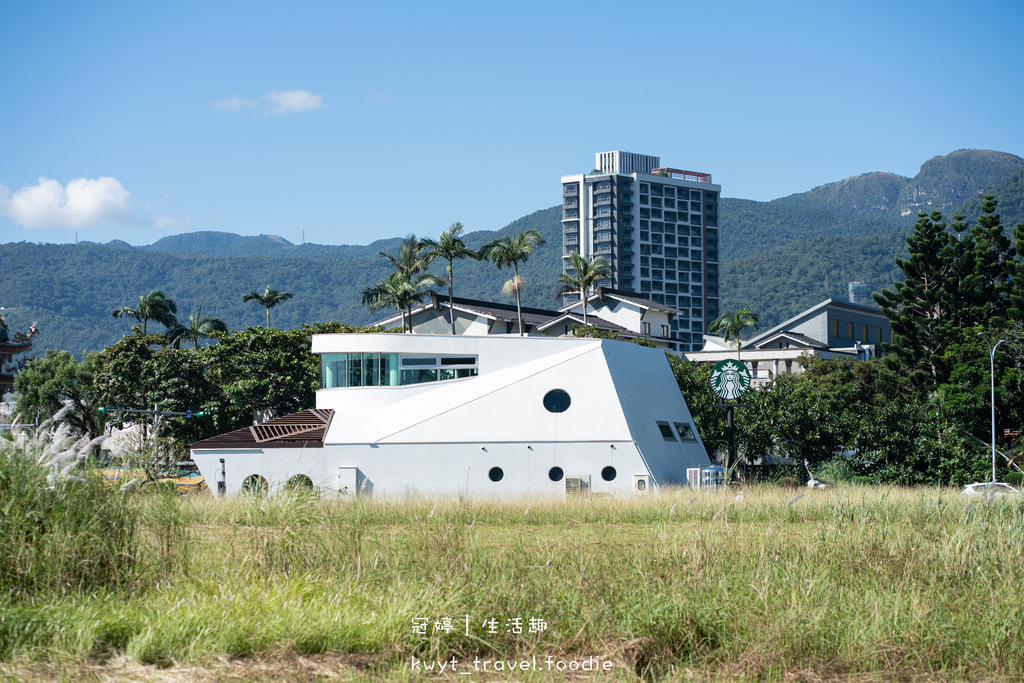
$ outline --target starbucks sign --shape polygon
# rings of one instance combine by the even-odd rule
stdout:
[[[729,359],[720,362],[715,365],[710,379],[710,383],[714,392],[723,399],[729,400],[738,398],[749,388],[751,380],[750,372],[742,362],[733,359]]]

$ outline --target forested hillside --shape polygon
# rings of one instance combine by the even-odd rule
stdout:
[[[203,300],[203,314],[222,318],[231,329],[264,324],[266,311],[253,302],[242,303],[242,295],[251,291],[261,291],[267,286],[294,294],[294,298],[272,309],[271,324],[289,329],[305,322],[343,321],[359,326],[385,316],[385,311],[373,315],[359,302],[362,290],[382,280],[391,271],[374,247],[359,247],[360,256],[347,256],[330,247],[317,256],[211,256],[201,253],[111,247],[92,244],[48,245],[13,243],[0,246],[0,299],[12,330],[25,329],[36,320],[42,332],[33,351],[62,347],[77,354],[112,344],[130,330],[131,320],[114,320],[110,311],[121,306],[136,306],[141,295],[158,288],[179,305],[179,318],[186,318]],[[539,229],[551,243],[520,269],[528,284],[523,293],[523,305],[553,307],[561,244],[558,208],[533,213],[508,225],[506,230]],[[512,300],[500,293],[502,284],[510,275],[488,263],[461,261],[455,265],[455,282],[459,293],[499,301]],[[265,238],[232,239],[219,233],[200,233],[200,244],[226,250],[243,245],[258,246]],[[468,236],[467,243],[474,249],[495,236],[498,232],[479,231]],[[401,241],[397,238],[372,244],[394,250]],[[176,244],[187,248],[189,235],[179,235]]]
[[[359,303],[361,290],[382,280],[391,271],[377,251],[397,251],[401,236],[362,245],[293,244],[275,235],[242,236],[211,231],[170,236],[150,245],[136,248],[125,243],[61,245],[0,244],[0,301],[12,329],[25,329],[36,320],[42,332],[35,349],[65,348],[76,353],[112,344],[131,328],[128,321],[112,319],[110,312],[120,306],[134,306],[142,294],[158,288],[177,302],[183,319],[203,301],[203,312],[221,318],[232,328],[263,324],[265,312],[254,303],[242,304],[242,294],[268,286],[294,294],[294,298],[273,309],[272,324],[289,329],[305,322],[341,321],[360,326],[382,317]],[[941,206],[947,218],[960,211],[973,223],[981,209],[981,192],[992,186],[1004,226],[1024,220],[1024,159],[999,152],[964,150],[928,160],[912,180],[888,173],[869,173],[768,202],[723,198],[720,207],[723,309],[745,306],[760,313],[763,330],[828,297],[845,297],[848,281],[865,281],[875,292],[901,277],[893,258],[905,251],[904,235],[911,230],[918,211]],[[561,254],[560,207],[556,206],[523,217],[500,230],[467,232],[466,245],[475,249],[502,232],[535,229],[549,242],[521,270],[527,282],[522,301],[527,306],[554,308]],[[512,301],[499,290],[510,274],[487,263],[460,261],[455,264],[455,283],[458,295],[497,301]],[[434,234],[448,226],[432,226]]]

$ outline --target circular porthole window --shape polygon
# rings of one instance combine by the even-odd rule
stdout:
[[[268,492],[269,488],[267,480],[259,474],[254,474],[249,476],[243,481],[242,488],[242,493],[252,495],[264,495]]]
[[[602,469],[601,474],[603,480],[607,481],[611,481],[615,479],[617,474],[616,469],[611,466],[607,466]]]
[[[492,482],[500,482],[503,478],[503,470],[499,467],[492,467],[489,472],[489,477]]]
[[[564,474],[562,468],[556,466],[549,469],[549,479],[554,482],[562,481]]]
[[[310,478],[306,475],[302,474],[298,474],[289,479],[287,486],[288,490],[295,491],[307,491],[313,489],[313,484]]]
[[[564,412],[570,407],[571,399],[568,393],[561,389],[553,389],[544,396],[543,403],[546,410],[553,413],[560,413]]]

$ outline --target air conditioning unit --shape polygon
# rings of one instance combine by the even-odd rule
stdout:
[[[700,489],[701,478],[700,475],[701,468],[687,468],[687,481],[689,486],[694,489]]]
[[[576,475],[574,476],[566,476],[565,481],[565,489],[566,495],[581,495],[588,494],[590,490],[590,475]]]
[[[634,490],[639,493],[646,493],[650,491],[651,486],[650,475],[634,475]]]

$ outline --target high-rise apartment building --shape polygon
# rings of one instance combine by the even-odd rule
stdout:
[[[591,173],[562,176],[563,216],[563,272],[570,273],[569,254],[575,250],[587,259],[598,255],[610,264],[610,277],[599,285],[631,293],[677,310],[669,334],[680,352],[700,350],[709,322],[720,314],[718,212],[720,186],[713,184],[710,174],[661,167],[660,157],[617,151],[596,153],[595,169]],[[579,297],[566,296],[567,303]]]

